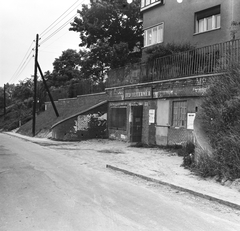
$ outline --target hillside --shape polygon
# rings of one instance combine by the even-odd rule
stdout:
[[[59,115],[59,117],[57,117],[52,106],[48,103],[48,109],[45,111],[37,115],[36,120],[36,125],[35,129],[36,133],[36,136],[45,136],[50,132],[51,128],[54,124],[71,116],[86,110],[101,102],[106,101],[108,97],[105,93],[99,93],[95,94],[78,96],[77,98],[72,98],[55,101],[56,105]],[[25,124],[21,126],[17,132],[23,134],[23,135],[32,136],[32,119]]]

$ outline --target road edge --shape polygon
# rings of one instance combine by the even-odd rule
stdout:
[[[135,176],[140,178],[144,180],[156,183],[163,185],[168,186],[172,188],[180,191],[187,192],[195,196],[196,196],[212,201],[214,201],[227,206],[235,209],[240,210],[240,205],[227,201],[221,199],[205,194],[194,191],[183,187],[179,186],[163,181],[159,180],[149,177],[139,174],[123,169],[110,165],[109,166],[107,163],[106,168],[124,173],[128,175]]]

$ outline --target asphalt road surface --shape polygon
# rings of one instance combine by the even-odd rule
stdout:
[[[85,150],[79,150],[79,158],[74,158],[69,155],[65,155],[58,149],[54,149],[4,134],[0,132],[0,231],[7,231],[25,230],[58,231],[139,231],[143,230],[150,231],[218,231],[235,231],[240,230],[240,217],[232,211],[217,209],[209,209],[200,202],[192,202],[186,197],[182,197],[176,194],[164,192],[148,186],[146,182],[135,180],[105,168],[90,168],[81,157],[81,153]]]

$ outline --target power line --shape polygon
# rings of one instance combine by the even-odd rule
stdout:
[[[50,29],[61,17],[75,5],[79,0],[78,0],[70,7],[62,14],[49,26],[41,33],[40,34],[41,38],[44,34],[48,33],[46,32],[50,30]]]
[[[67,10],[56,20],[45,30],[40,34],[41,38],[40,39],[42,39],[42,37],[46,36],[46,34],[50,32],[52,30],[61,22],[76,9],[77,9],[77,7],[81,5],[84,1],[85,1],[87,0],[82,0],[79,4],[75,6],[74,5],[79,1],[79,0],[76,2]],[[58,28],[62,28],[66,26],[66,23],[70,22],[73,18],[77,16],[78,13],[76,13],[73,17],[66,22],[64,23],[60,26],[53,32],[52,31],[51,35],[53,34],[57,34],[54,32],[58,31],[56,32],[60,31],[62,29],[58,30],[60,29]],[[73,9],[69,12],[68,11],[73,7],[74,6],[74,8],[75,9]],[[66,15],[64,17],[64,13],[65,14],[66,14]],[[59,18],[63,17],[62,19]],[[65,13],[68,13],[67,12],[69,13],[68,14]],[[47,36],[50,37],[52,36]]]
[[[29,59],[29,58],[31,54],[33,47],[32,49],[33,42],[34,41],[32,41],[28,49],[27,50],[27,51],[22,60],[20,63],[20,64],[13,75],[10,79],[9,82],[10,82],[18,76],[20,72],[21,73],[22,72],[26,65],[24,65],[30,63],[26,61]]]
[[[59,32],[71,22],[77,15],[77,13],[69,19],[63,24],[59,27],[46,38],[39,44],[41,45],[47,41]]]
[[[62,14],[40,34],[43,37],[47,35],[52,30],[61,22],[70,14],[80,5],[87,0],[82,0],[77,6],[76,4],[80,1],[78,0],[73,4]],[[33,41],[26,53],[17,69],[9,81],[10,82],[16,79],[23,71],[31,60],[32,57],[34,57],[34,56],[30,57],[34,49],[35,48],[32,48]],[[69,19],[60,26],[43,40],[40,44],[41,45],[46,42],[59,32],[71,22],[78,14],[77,12],[76,14]],[[71,10],[71,8],[72,8],[74,9]],[[68,12],[70,10],[72,11]],[[67,15],[64,14],[68,13],[67,14]],[[60,21],[58,20],[61,19]]]

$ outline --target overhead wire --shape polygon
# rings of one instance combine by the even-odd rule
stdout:
[[[80,0],[78,0],[70,7],[62,14],[52,23],[41,33],[40,32],[40,36],[44,36],[44,34],[45,34],[50,30],[51,30],[52,25],[54,27],[53,25],[68,11]]]
[[[48,27],[50,29],[43,30],[45,31],[40,34],[40,40],[55,27],[64,19],[75,10],[76,10],[77,7],[82,4],[85,0],[82,0],[79,4],[75,6],[74,5],[79,1],[79,0],[76,2],[70,7],[56,20]],[[41,42],[40,41],[40,46],[52,37],[59,32],[73,20],[78,14],[77,12],[76,14],[69,19],[61,25],[56,29]],[[56,21],[60,19],[63,15],[64,17],[58,22],[56,24]],[[74,7],[75,8],[70,11],[71,12],[67,12],[73,7],[74,6]],[[65,17],[64,14],[65,14],[66,14]]]
[[[10,82],[16,79],[19,75],[25,68],[29,62],[30,60],[28,62],[28,60],[30,57],[31,53],[32,53],[34,48],[32,47],[34,42],[35,41],[32,41],[28,49],[27,50],[27,51],[22,59],[22,62],[21,60],[20,64],[13,75],[10,79],[9,82]]]
[[[40,34],[41,38],[47,36],[39,45],[39,46],[46,42],[59,32],[65,27],[76,17],[78,13],[77,13],[61,25],[54,31],[49,35],[48,36],[46,35],[52,30],[61,22],[70,14],[80,5],[87,0],[83,0],[78,4],[76,4],[80,1],[78,0],[73,4],[62,14],[52,23]],[[18,77],[23,71],[26,67],[30,61],[34,56],[33,54],[31,58],[30,57],[31,55],[34,49],[34,48],[31,49],[33,42],[32,42],[26,53],[21,62],[19,66],[9,81],[10,82],[17,79]],[[71,10],[71,8],[72,8],[74,9]],[[62,19],[59,21],[57,20]],[[72,11],[68,12],[70,10]],[[68,13],[67,14],[67,15],[64,14]]]
[[[77,15],[77,13],[69,19],[63,24],[59,27],[47,37],[42,41],[41,41],[39,45],[41,46],[43,44],[59,32],[71,22]]]

